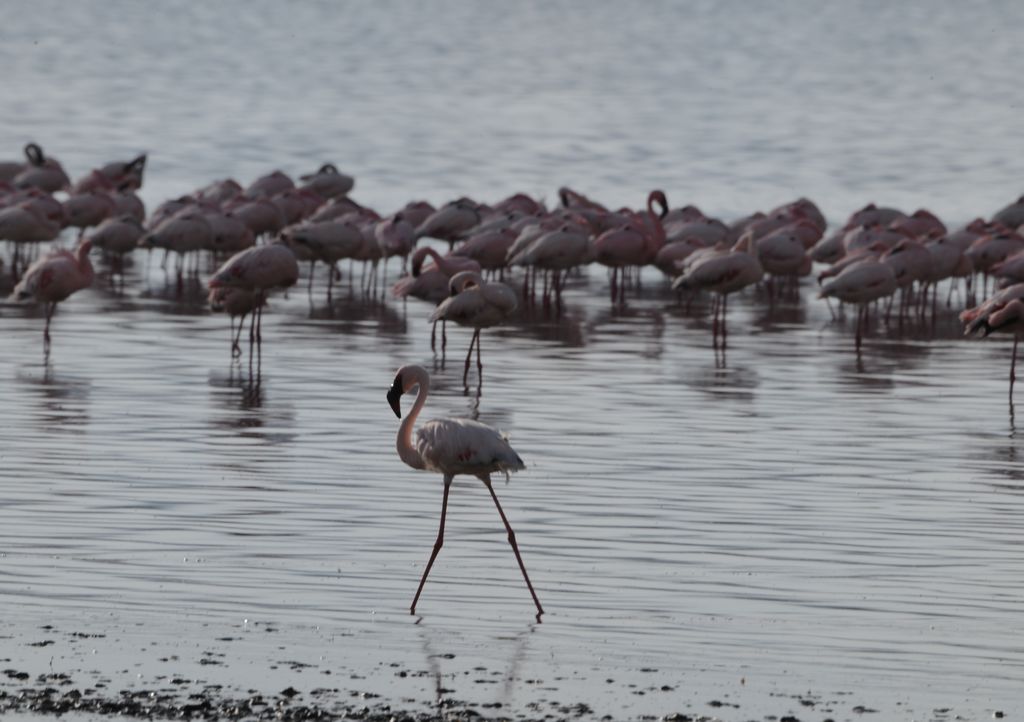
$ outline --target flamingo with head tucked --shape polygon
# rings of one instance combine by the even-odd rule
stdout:
[[[654,261],[659,250],[665,245],[666,237],[661,219],[668,213],[668,204],[664,192],[655,189],[649,195],[647,201],[647,219],[640,214],[635,214],[631,223],[605,232],[593,241],[593,258],[599,263],[612,269],[612,274],[610,291],[613,304],[618,299],[620,304],[625,302],[625,275],[627,267],[641,267]],[[654,206],[655,202],[661,206],[660,213],[655,211]],[[621,278],[621,286],[617,288],[618,278]]]
[[[88,239],[80,243],[75,251],[61,250],[55,251],[33,263],[13,290],[11,296],[12,300],[24,300],[33,299],[46,305],[46,320],[44,330],[44,352],[48,355],[50,347],[50,322],[57,305],[75,292],[91,285],[94,278],[94,269],[88,257],[92,244]]]
[[[407,365],[399,369],[386,398],[397,417],[401,418],[400,397],[418,387],[418,394],[411,410],[399,427],[396,446],[400,459],[414,469],[443,473],[444,487],[439,532],[409,612],[414,614],[429,572],[442,546],[449,493],[454,476],[461,474],[475,476],[484,483],[491,495],[507,532],[509,541],[536,607],[538,620],[543,610],[526,571],[513,530],[492,487],[491,474],[498,472],[508,474],[525,468],[525,464],[509,443],[506,436],[492,427],[469,419],[448,418],[429,421],[419,428],[413,444],[413,427],[426,401],[430,387],[429,373],[419,365]]]
[[[451,320],[460,325],[472,327],[474,331],[464,365],[463,384],[466,384],[474,345],[477,351],[477,369],[482,384],[482,367],[480,347],[480,334],[482,329],[497,325],[507,320],[517,306],[517,299],[514,291],[505,284],[498,282],[485,282],[479,273],[472,271],[462,271],[452,276],[449,284],[451,295],[436,308],[429,320],[435,323],[439,320]]]
[[[1009,378],[1009,398],[1012,406],[1012,396],[1015,379],[1015,367],[1019,340],[1024,331],[1024,283],[1018,283],[1002,290],[978,306],[964,311],[960,315],[960,320],[965,324],[965,336],[980,333],[983,337],[995,332],[1014,334],[1014,340]]]

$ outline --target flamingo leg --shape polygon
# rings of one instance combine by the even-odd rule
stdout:
[[[538,611],[538,616],[544,613],[543,609],[536,594],[528,575],[517,545],[514,532],[504,512],[494,491],[489,477],[485,477],[483,480],[494,502],[507,531],[508,535],[508,540],[513,550],[525,581]]]
[[[1013,387],[1015,382],[1015,367],[1017,355],[1017,351],[1019,339],[1019,335],[1015,334],[1012,354],[1010,374],[1009,377],[1009,395],[1011,406],[1012,404]]]
[[[431,350],[436,352],[436,331],[437,321],[434,321],[432,326],[431,339]]]
[[[410,609],[410,614],[415,614],[416,607],[427,578],[434,562],[443,544],[444,531],[448,498],[453,476],[447,475],[444,478],[444,489],[439,530],[431,555],[420,581],[419,585]]]
[[[712,326],[713,348],[717,350],[718,346],[718,307],[720,302],[720,298],[717,294],[712,297]]]
[[[232,346],[232,358],[237,358],[241,356],[242,352],[240,346],[240,338],[244,327],[245,313],[240,316],[238,328],[234,335]]]
[[[50,350],[51,343],[51,339],[49,330],[52,316],[56,307],[56,302],[51,302],[46,304],[46,316],[44,330],[44,353],[48,355]]]
[[[865,305],[858,306],[858,311],[856,327],[855,347],[859,353],[862,343],[862,328],[866,326],[867,309]]]
[[[463,384],[465,385],[467,382],[468,375],[473,349],[478,340],[479,330],[475,330],[473,335],[471,338],[471,343],[467,353],[467,356],[465,360],[464,369]]]
[[[727,331],[726,319],[727,305],[727,295],[723,295],[721,299],[721,346],[723,353],[726,347]]]
[[[482,383],[482,372],[481,349],[481,330],[476,328],[475,334],[477,338],[476,348],[477,354],[478,383]]]

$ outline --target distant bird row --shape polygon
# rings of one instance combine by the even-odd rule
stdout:
[[[94,247],[113,257],[114,274],[123,269],[123,256],[142,246],[177,254],[179,284],[188,254],[234,255],[211,280],[211,304],[235,317],[255,316],[250,338],[259,341],[261,308],[271,290],[298,282],[298,263],[307,262],[310,293],[317,263],[326,266],[329,299],[342,259],[364,262],[363,287],[375,295],[379,262],[398,255],[409,272],[391,286],[393,296],[420,298],[438,306],[430,317],[435,322],[455,321],[474,329],[463,377],[468,373],[474,347],[480,370],[480,330],[503,322],[520,303],[532,304],[539,293],[545,308],[560,309],[566,276],[576,268],[593,263],[608,267],[611,303],[622,304],[643,267],[657,267],[680,293],[706,292],[713,295],[712,344],[725,347],[727,297],[753,284],[765,282],[769,298],[811,273],[814,263],[830,264],[818,274],[821,296],[858,307],[856,342],[859,348],[870,305],[885,299],[888,313],[925,315],[930,293],[932,313],[936,312],[938,282],[966,278],[966,298],[973,297],[978,274],[984,295],[990,276],[1005,285],[1024,281],[1024,197],[1012,202],[987,220],[979,218],[952,232],[936,216],[923,208],[911,214],[870,204],[851,214],[842,226],[827,236],[825,215],[806,197],[726,223],[690,205],[672,208],[664,191],[650,191],[644,209],[609,208],[568,187],[558,190],[559,207],[552,209],[522,193],[488,205],[463,196],[437,207],[415,200],[386,216],[349,198],[355,180],[329,163],[295,181],[278,169],[244,186],[233,179],[218,180],[158,206],[148,217],[135,191],[141,186],[146,156],[103,165],[72,184],[60,164],[35,144],[27,145],[25,162],[0,164],[0,239],[15,242],[11,274],[19,278],[19,250],[57,237],[64,226],[77,227],[85,240],[74,253],[59,251],[40,260],[39,267],[54,263],[45,279],[25,276],[15,294],[48,303],[48,320],[56,303],[93,280],[87,248]],[[523,268],[522,292],[483,279],[485,274],[503,275]],[[424,238],[448,243],[448,254],[418,243]],[[233,337],[233,353],[238,354],[241,325]]]

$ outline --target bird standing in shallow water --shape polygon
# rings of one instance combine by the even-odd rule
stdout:
[[[64,300],[73,293],[91,285],[94,278],[94,270],[88,256],[92,246],[90,240],[83,240],[74,252],[63,250],[55,251],[40,259],[30,266],[11,294],[12,299],[17,300],[33,299],[46,304],[46,321],[44,329],[44,354],[48,356],[50,348],[50,321],[58,303]]]
[[[1014,334],[1014,340],[1009,377],[1009,399],[1012,409],[1013,389],[1016,378],[1015,370],[1018,344],[1021,336],[1024,332],[1024,282],[1005,288],[978,306],[961,312],[959,317],[965,326],[965,335],[972,335],[980,332],[985,337],[994,332],[1010,333]]]
[[[418,387],[419,392],[411,410],[400,426],[396,444],[399,457],[411,468],[443,473],[444,489],[439,531],[431,554],[410,609],[410,614],[415,614],[416,606],[431,568],[442,546],[449,491],[454,477],[460,474],[476,475],[487,487],[508,533],[508,538],[540,617],[543,609],[529,579],[516,542],[515,535],[493,489],[490,477],[493,472],[508,473],[526,468],[524,462],[512,448],[504,435],[492,427],[469,419],[450,418],[427,421],[417,432],[415,445],[412,440],[413,426],[428,396],[430,384],[429,374],[419,365],[406,365],[399,369],[386,398],[397,417],[401,418],[400,397]]]
[[[466,385],[474,344],[477,351],[477,366],[481,385],[483,371],[480,349],[480,335],[481,329],[498,325],[508,318],[517,306],[517,299],[514,291],[502,282],[485,283],[479,273],[472,271],[462,271],[452,276],[449,283],[451,295],[437,307],[429,320],[435,323],[439,320],[451,320],[461,325],[475,328],[464,366],[463,384]]]

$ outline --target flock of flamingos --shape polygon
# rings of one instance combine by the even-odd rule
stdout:
[[[13,246],[7,263],[15,284],[10,300],[45,303],[44,350],[49,354],[51,321],[56,305],[95,280],[90,254],[95,248],[111,261],[111,282],[123,281],[125,256],[139,248],[164,249],[164,264],[174,257],[179,286],[184,273],[198,273],[202,254],[226,259],[208,281],[210,304],[232,318],[232,354],[237,357],[246,315],[250,317],[249,344],[260,344],[262,309],[270,292],[297,284],[304,263],[311,295],[317,264],[324,266],[329,299],[342,260],[363,261],[362,287],[377,294],[378,267],[397,255],[404,273],[391,289],[393,296],[419,298],[435,305],[429,320],[474,328],[464,367],[465,383],[475,347],[480,375],[480,331],[505,321],[519,305],[541,303],[546,311],[560,313],[565,278],[591,262],[608,267],[610,303],[624,305],[646,265],[660,269],[682,295],[705,293],[712,296],[712,339],[715,350],[725,347],[728,296],[759,283],[771,297],[792,290],[817,267],[818,297],[857,307],[856,344],[858,351],[872,311],[897,316],[936,314],[939,282],[949,280],[949,293],[962,281],[969,304],[993,286],[995,294],[959,314],[967,334],[1013,333],[1009,394],[1012,401],[1018,339],[1024,324],[1024,196],[991,216],[952,231],[927,209],[908,213],[871,204],[853,213],[841,227],[826,235],[826,220],[814,203],[804,198],[727,223],[689,206],[671,208],[664,191],[651,191],[643,209],[610,209],[570,188],[561,188],[556,209],[521,193],[488,205],[463,196],[438,208],[418,200],[385,217],[349,197],[355,181],[330,163],[296,180],[277,170],[244,186],[231,179],[215,181],[186,196],[164,202],[148,215],[136,192],[142,185],[147,156],[109,163],[72,182],[60,163],[31,142],[20,161],[0,162],[0,238]],[[420,366],[404,366],[397,374],[387,400],[400,418],[400,396],[418,388],[417,400],[400,427],[396,450],[407,465],[445,475],[440,532],[411,608],[413,612],[442,541],[449,488],[455,474],[479,477],[491,492],[539,615],[543,610],[524,568],[512,529],[491,487],[490,474],[523,469],[523,462],[498,430],[469,419],[442,419],[424,423],[413,442],[412,429],[429,391],[429,374]],[[76,248],[40,251],[41,244],[57,239],[68,226],[78,230]],[[418,241],[425,238],[449,243],[446,255]],[[503,283],[519,268],[514,286]]]

